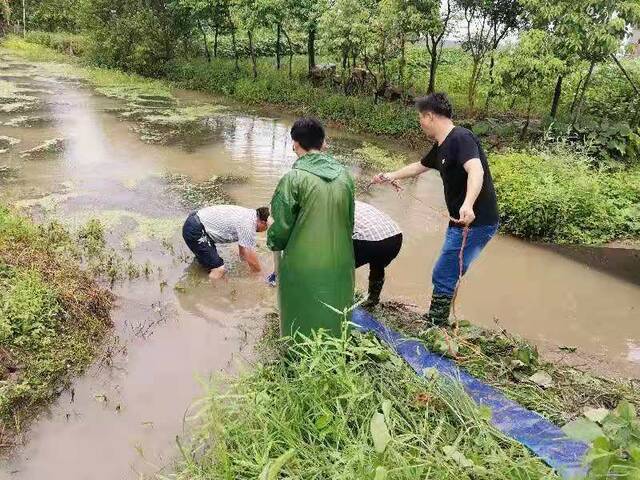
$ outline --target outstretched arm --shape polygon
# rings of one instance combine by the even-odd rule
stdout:
[[[391,181],[404,179],[417,176],[427,171],[429,167],[425,167],[421,162],[415,162],[399,169],[393,172],[381,173],[373,177],[372,183],[385,183]]]

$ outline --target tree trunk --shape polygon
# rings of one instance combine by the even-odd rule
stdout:
[[[22,0],[23,19],[23,37],[27,36],[26,35],[26,8],[25,1],[27,0]]]
[[[559,74],[555,88],[551,109],[550,114],[551,119],[554,120],[556,118],[562,91],[563,76]]]
[[[616,64],[624,75],[629,83],[633,88],[636,93],[636,94],[640,96],[640,90],[633,79],[630,76],[627,71],[615,55],[616,54],[611,54],[611,56]]]
[[[234,53],[235,65],[235,69],[236,71],[240,71],[239,62],[239,57],[238,53],[236,37],[235,32],[235,28],[231,30],[232,38],[232,44]]]
[[[574,93],[572,103],[570,109],[570,114],[573,115],[577,102],[577,100],[581,91],[582,86],[584,79],[585,78],[581,76],[581,77]]]
[[[312,69],[316,66],[315,53],[315,38],[316,32],[315,28],[311,28],[308,32],[307,46],[308,54],[308,69],[310,74]]]
[[[532,105],[532,96],[529,96],[527,109],[527,113],[526,120],[524,125],[520,136],[520,140],[525,140],[528,130],[530,124],[530,120]]]
[[[490,107],[490,103],[494,95],[494,84],[495,82],[493,73],[495,65],[495,59],[493,51],[490,58],[489,75],[489,81],[490,85],[489,89],[485,103],[484,112],[484,116],[488,116],[489,111]]]
[[[580,95],[580,98],[576,106],[576,111],[575,111],[571,126],[574,128],[579,119],[581,112],[584,100],[585,95],[589,85],[591,78],[596,62],[592,61],[588,72],[582,87],[582,91]]]
[[[215,27],[214,38],[214,58],[217,58],[218,54],[218,43],[219,27],[217,26]]]
[[[289,69],[288,76],[289,74],[289,79],[292,79],[293,75],[292,70],[293,57],[294,53],[292,43],[290,38],[286,30],[283,29],[282,32],[286,38],[289,52]]]
[[[430,54],[431,57],[429,73],[429,83],[427,93],[433,93],[435,90],[438,59],[437,45],[434,44]]]
[[[203,26],[202,25],[202,24],[199,19],[197,23],[203,38],[203,41],[205,53],[206,54],[207,62],[210,63],[211,61],[211,56],[208,45],[206,33]]]
[[[344,70],[348,69],[347,68],[348,62],[348,53],[345,51],[344,53],[343,51],[342,68]]]
[[[276,62],[277,70],[281,70],[281,34],[282,28],[280,23],[278,23],[277,28],[276,50]]]
[[[247,33],[248,33],[249,47],[252,64],[253,78],[256,79],[258,75],[256,55],[255,52],[253,40],[253,33],[250,29]]]
[[[479,60],[474,59],[473,61],[472,74],[469,81],[468,90],[468,107],[471,113],[475,110],[475,99],[477,87],[477,81],[479,74],[480,68],[480,64]]]
[[[399,78],[400,88],[403,93],[404,91],[404,79],[405,75],[406,57],[406,44],[405,35],[403,31],[400,38],[400,49],[401,47],[400,55],[399,74]]]

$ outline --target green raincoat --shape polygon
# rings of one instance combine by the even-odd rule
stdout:
[[[340,335],[343,316],[334,312],[323,303],[330,305],[340,311],[352,305],[354,292],[354,258],[352,236],[354,221],[354,184],[351,175],[342,165],[326,154],[310,153],[299,158],[294,164],[291,171],[284,175],[277,186],[271,202],[271,210],[274,222],[268,232],[268,247],[274,251],[282,251],[278,272],[281,331],[282,335],[292,335],[297,331],[308,336],[313,329],[324,328],[336,336]]]

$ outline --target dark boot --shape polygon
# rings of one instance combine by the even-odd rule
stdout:
[[[424,315],[424,320],[431,326],[443,327],[449,325],[449,317],[452,300],[452,297],[445,296],[443,295],[433,294],[429,311],[428,313]]]
[[[368,299],[361,305],[365,308],[372,308],[379,304],[380,299],[380,295],[384,284],[384,280],[369,280]]]

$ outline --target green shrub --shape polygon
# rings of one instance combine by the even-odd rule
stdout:
[[[0,206],[0,442],[4,443],[4,436],[27,420],[37,406],[54,398],[71,375],[78,374],[92,359],[100,341],[110,325],[109,314],[112,296],[82,270],[76,258],[72,237],[58,222],[40,227]],[[100,236],[94,224],[85,229],[93,234],[93,238]]]
[[[638,203],[640,192],[638,169],[615,173],[593,170],[587,160],[561,149],[551,151],[532,153],[512,153],[491,155],[491,167],[495,180],[503,227],[505,231],[521,237],[553,242],[590,244],[607,242],[616,239],[637,236],[640,232],[640,210]]]
[[[81,56],[87,53],[87,41],[86,37],[82,35],[60,32],[55,33],[51,32],[37,31],[31,31],[26,34],[25,40],[30,43],[41,45],[55,50],[62,53]]]

